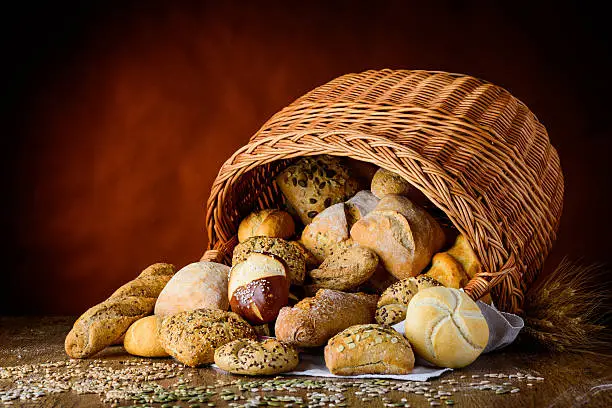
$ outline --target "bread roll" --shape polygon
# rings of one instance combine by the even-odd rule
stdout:
[[[474,301],[465,292],[452,288],[436,287],[420,291],[413,297],[407,308],[405,324],[405,334],[417,354],[431,363],[441,367],[458,368],[464,367],[470,364],[482,353],[488,342],[489,332],[487,322]]]
[[[228,294],[232,311],[240,315],[252,324],[259,325],[273,321],[282,307],[287,305],[289,292],[289,282],[286,275],[286,269],[283,262],[271,256],[259,253],[251,253],[246,260],[233,266],[230,271]]]
[[[398,279],[387,271],[384,267],[381,261],[379,261],[378,265],[373,274],[364,284],[360,286],[360,291],[368,293],[382,294],[385,290],[393,284],[399,281]]]
[[[250,254],[255,252],[260,253],[264,253],[275,256],[280,259],[285,263],[287,274],[291,284],[300,285],[304,282],[306,268],[304,256],[297,246],[283,239],[259,236],[260,237],[252,237],[243,242],[238,244],[234,249],[232,263],[234,265],[245,261]]]
[[[446,253],[442,252],[434,255],[431,268],[424,274],[440,282],[443,286],[457,289],[462,288],[468,283],[469,278],[463,269],[460,263],[456,261],[453,257]]]
[[[292,216],[284,211],[276,209],[266,209],[254,212],[250,214],[241,221],[238,230],[238,239],[240,243],[251,237],[258,236],[264,236],[288,239],[295,234],[295,225]]]
[[[429,263],[433,254],[440,249],[444,242],[444,235],[438,224],[429,214],[405,197],[396,195],[387,195],[382,198],[374,210],[356,223],[352,228],[350,234],[352,239],[359,244],[374,251],[380,258],[386,270],[399,279],[418,275]]]
[[[384,325],[367,324],[352,326],[331,338],[325,348],[324,353],[326,366],[333,375],[387,374],[409,374],[414,367],[415,358],[412,349],[408,340],[393,328]]]
[[[320,289],[323,288],[344,291],[356,288],[367,281],[374,273],[379,263],[378,256],[369,249],[358,246],[353,246],[340,251],[333,255],[326,258],[319,268],[313,270],[308,273],[313,284]]]
[[[378,301],[376,315],[376,322],[380,324],[385,324],[391,326],[405,320],[407,307],[414,295],[420,291],[431,287],[440,286],[439,282],[432,278],[424,275],[418,275],[417,277],[413,277],[402,280],[392,285],[383,292]]]
[[[160,343],[167,353],[184,364],[193,367],[214,362],[214,353],[215,349],[235,339],[245,338],[256,339],[256,334],[249,324],[236,313],[212,309],[199,309],[177,313],[163,319],[159,332]]]
[[[354,196],[345,202],[347,220],[350,228],[356,222],[374,209],[380,200],[369,190],[361,190]]]
[[[120,287],[105,301],[92,307],[77,319],[65,340],[65,351],[71,358],[85,358],[93,355],[110,345],[123,335],[132,323],[152,313],[158,296],[166,284],[174,274],[175,270],[173,265],[162,263],[157,263],[148,267],[136,278]]]
[[[308,225],[318,214],[331,205],[345,201],[359,190],[359,182],[350,175],[341,158],[325,155],[304,157],[285,169],[277,176],[276,181],[287,202],[288,208],[300,218],[304,225]]]
[[[201,261],[187,265],[177,272],[160,293],[156,303],[154,312],[158,317],[163,317],[183,311],[205,308],[227,310],[229,306],[228,293],[228,279],[229,267],[219,263]]]
[[[464,235],[458,235],[453,246],[446,252],[455,259],[462,265],[463,269],[470,279],[482,271],[481,265],[474,251],[473,251]]]
[[[288,307],[282,308],[278,316],[275,326],[276,337],[281,341],[300,347],[317,347],[326,344],[327,340],[339,332],[351,326],[358,324],[365,324],[373,322],[376,306],[377,296],[360,293],[347,293],[326,289],[322,289],[317,292],[316,296],[303,299],[292,308]]]
[[[301,237],[302,244],[316,257],[319,262],[323,262],[329,255],[331,248],[340,242],[349,239],[349,228],[345,210],[345,203],[339,203],[331,206],[320,213],[313,219],[311,223],[304,228]]]
[[[160,323],[160,318],[156,316],[148,316],[134,322],[128,329],[125,335],[123,343],[125,350],[130,354],[143,357],[167,357],[168,355],[160,344],[158,334]]]
[[[219,368],[234,374],[249,375],[273,375],[293,370],[299,364],[299,355],[297,350],[292,346],[271,338],[260,341],[248,339],[238,339],[224,345],[216,349],[214,356],[215,362]]]
[[[374,174],[371,185],[371,190],[374,195],[379,198],[382,198],[386,195],[392,194],[395,195],[409,195],[416,189],[406,180],[402,176],[385,169],[381,168]]]

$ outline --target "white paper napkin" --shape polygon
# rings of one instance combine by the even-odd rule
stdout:
[[[388,375],[376,374],[349,376],[336,376],[330,373],[326,366],[322,355],[318,355],[302,353],[300,363],[296,370],[282,374],[288,376],[304,376],[327,377],[352,378],[391,379],[410,381],[424,381],[435,378],[452,369],[434,367],[430,365],[425,361],[417,357],[415,366],[413,370],[410,374],[402,375]],[[498,311],[495,307],[479,301],[477,303],[487,322],[489,327],[489,341],[483,353],[487,353],[505,347],[513,342],[524,325],[523,319],[516,315]],[[392,326],[399,332],[404,334],[404,323],[402,322]]]

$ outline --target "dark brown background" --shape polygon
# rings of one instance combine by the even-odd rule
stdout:
[[[0,314],[77,314],[106,296],[149,264],[163,259],[181,266],[198,258],[207,244],[203,218],[210,186],[221,164],[257,130],[269,116],[308,90],[341,74],[382,67],[443,70],[470,74],[500,84],[526,103],[546,126],[554,145],[559,150],[566,180],[565,208],[559,239],[546,267],[554,266],[564,255],[609,263],[612,259],[610,209],[610,46],[605,12],[593,6],[511,2],[511,6],[445,1],[425,8],[421,2],[333,2],[260,3],[234,2],[141,2],[52,3],[41,8],[28,4],[3,12],[3,115],[7,120],[2,137],[2,239],[3,259]]]

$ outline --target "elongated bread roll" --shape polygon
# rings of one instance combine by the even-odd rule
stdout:
[[[174,274],[175,270],[173,265],[162,263],[157,263],[148,267],[136,278],[120,287],[105,301],[92,307],[79,317],[65,339],[65,351],[71,358],[85,358],[95,354],[110,345],[123,335],[132,323],[152,313],[158,296],[166,284]]]
[[[334,290],[322,289],[317,292],[315,297],[305,298],[293,307],[285,307],[280,310],[275,327],[275,333],[278,340],[300,347],[316,347],[324,345],[332,336],[353,325],[373,323],[378,296],[359,293],[346,293]]]

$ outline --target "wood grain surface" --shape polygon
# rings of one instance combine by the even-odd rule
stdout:
[[[427,386],[433,389],[446,388],[449,380],[457,380],[456,390],[451,397],[456,407],[612,407],[612,359],[594,355],[556,354],[537,353],[513,346],[503,351],[482,356],[472,365],[462,370],[456,370],[430,382]],[[0,368],[48,362],[69,361],[63,350],[64,338],[75,318],[65,317],[0,317]],[[12,406],[61,407],[98,407],[111,406],[95,394],[80,394],[70,391],[47,396],[35,402],[13,401]],[[182,377],[191,385],[215,385],[246,377],[233,376],[212,368],[205,367],[197,369],[174,369],[179,373],[176,377],[159,381],[165,387],[172,387]],[[128,363],[143,360],[129,355],[119,346],[114,346],[94,357],[107,365],[121,367]],[[474,389],[468,384],[488,379],[493,383],[511,382],[520,392],[502,394]],[[346,406],[385,407],[382,396],[373,397],[371,401],[362,401],[363,396],[355,395],[356,386],[344,392]],[[384,396],[395,402],[405,398],[411,407],[431,407],[426,396],[392,391]],[[485,374],[498,373],[510,375],[518,372],[537,377],[544,377],[544,381],[533,381],[484,377]],[[0,376],[0,394],[16,386],[12,379]],[[259,391],[239,393],[248,398],[258,395],[270,397],[276,394]],[[306,389],[298,392],[278,394],[302,396],[308,404]],[[355,380],[339,379],[329,379],[331,384],[351,383]],[[171,406],[190,407],[188,402],[173,402]],[[214,400],[218,407],[228,406],[228,401]],[[173,361],[169,359],[154,360],[172,365]],[[126,400],[118,406],[131,405]],[[316,392],[327,393],[326,389],[320,389]],[[163,404],[150,404],[158,408]],[[327,403],[319,406],[335,406]],[[437,400],[445,406],[444,400]]]

